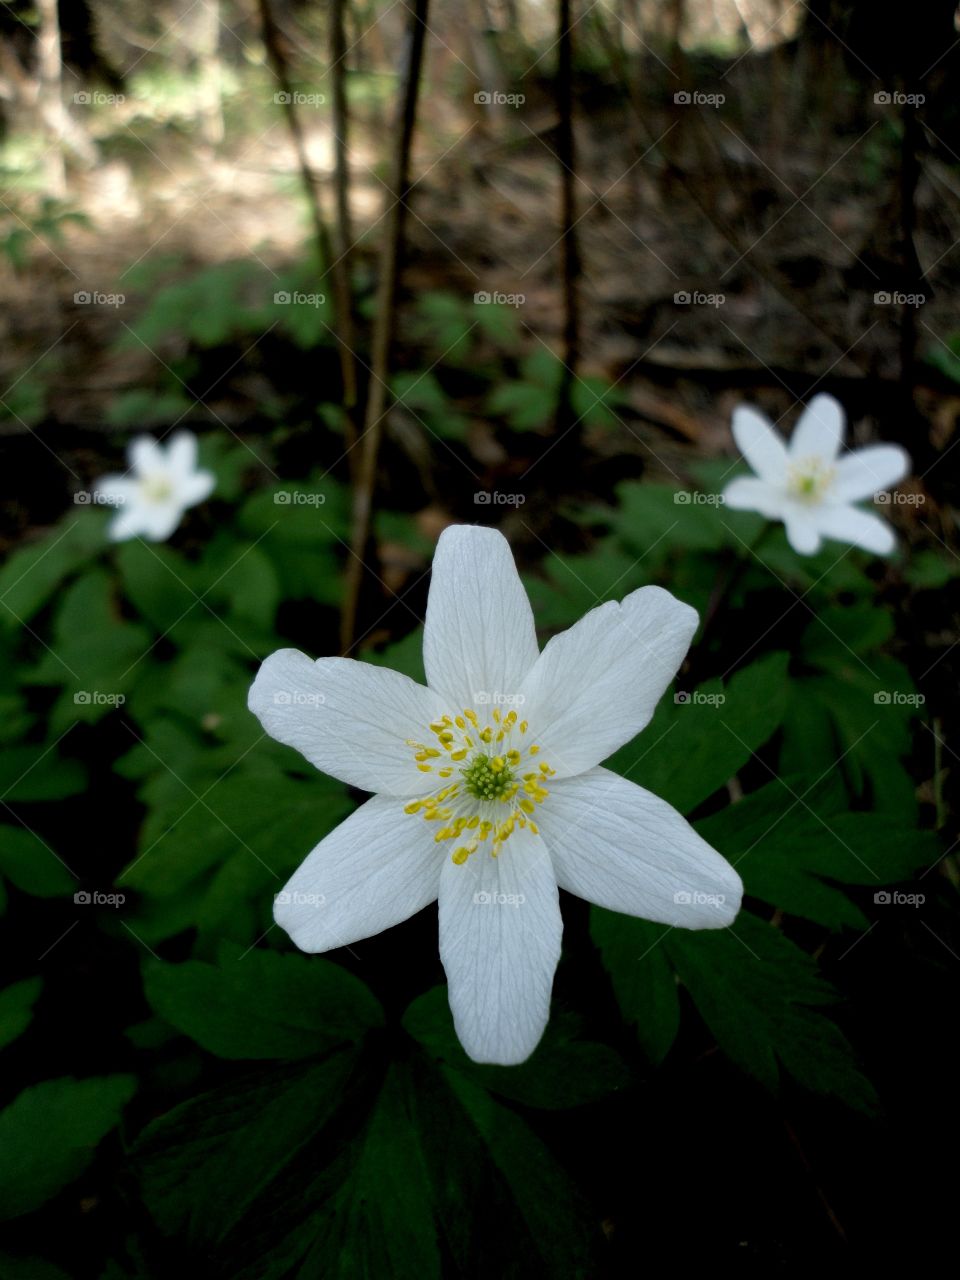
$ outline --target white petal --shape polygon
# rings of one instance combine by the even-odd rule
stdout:
[[[448,979],[450,1005],[458,1037],[472,1060],[513,1066],[525,1060],[536,1047],[548,1021],[552,983],[561,948],[562,922],[552,865],[542,840],[525,829],[516,828],[496,860],[483,845],[463,866],[454,865],[448,854],[440,874],[439,907],[440,954]]]
[[[642,730],[652,717],[655,706],[680,666],[698,624],[697,612],[658,586],[646,586],[630,594],[620,603],[608,602],[590,611],[569,629],[550,640],[523,686],[522,714],[530,723],[529,739],[541,747],[541,758],[563,778],[593,767]]]
[[[303,952],[322,952],[372,936],[406,919],[437,899],[441,857],[423,820],[405,814],[399,799],[374,795],[314,848],[275,899],[274,918]]]
[[[185,479],[193,473],[196,467],[197,457],[197,438],[191,431],[181,430],[174,433],[170,439],[166,451],[166,464],[171,476],[181,480]]]
[[[797,459],[810,456],[818,457],[828,463],[833,463],[839,451],[844,436],[844,412],[839,402],[830,395],[820,394],[814,397],[804,409],[792,435],[789,452],[792,458]]]
[[[120,508],[109,524],[108,529],[109,538],[113,541],[124,541],[143,533],[143,508],[139,503],[131,502]]]
[[[177,500],[183,508],[191,507],[205,500],[215,488],[216,476],[210,471],[198,471],[176,480],[176,496]]]
[[[759,477],[738,477],[729,482],[723,492],[724,504],[731,509],[753,511],[757,512],[769,519],[781,519],[783,506],[781,491]]]
[[[537,809],[537,823],[548,848],[560,887],[602,907],[660,923],[694,929],[726,927],[733,921],[740,907],[743,885],[733,867],[695,832],[691,825],[668,803],[619,775],[600,768],[553,785],[549,798]]]
[[[733,412],[732,429],[735,440],[741,452],[757,476],[774,484],[782,483],[788,464],[786,445],[764,415],[748,404],[738,406]]]
[[[901,447],[893,445],[876,445],[849,452],[836,463],[836,477],[829,494],[840,502],[855,502],[871,497],[874,493],[886,491],[892,488],[909,473],[911,465],[910,457]]]
[[[798,554],[805,555],[816,554],[822,541],[819,530],[819,513],[816,520],[806,511],[801,512],[793,511],[785,514],[786,535],[791,546]]]
[[[424,635],[424,664],[428,684],[444,698],[450,711],[493,702],[497,695],[514,696],[539,655],[531,607],[506,539],[496,530],[461,524],[443,531],[434,556]]]
[[[131,468],[140,477],[164,470],[165,460],[163,451],[156,440],[147,435],[142,435],[133,439],[128,446],[128,458]]]
[[[103,505],[114,505],[119,508],[126,505],[134,496],[137,489],[136,481],[120,474],[112,473],[99,478],[94,487],[94,493]]]
[[[183,514],[183,509],[177,502],[169,501],[162,503],[149,502],[141,504],[139,523],[143,538],[154,541],[166,541],[179,525]]]
[[[817,514],[817,524],[822,535],[863,549],[877,555],[889,555],[896,547],[896,538],[889,524],[875,514],[850,506],[840,505],[834,507],[826,506],[819,508]]]
[[[358,788],[398,796],[425,794],[443,785],[436,772],[419,771],[408,738],[424,744],[432,739],[428,725],[444,713],[444,705],[434,693],[398,672],[349,659],[333,657],[313,661],[295,649],[278,650],[263,662],[249,693],[248,706],[272,737],[300,751],[316,768]]]

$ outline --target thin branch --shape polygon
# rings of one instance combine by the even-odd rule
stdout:
[[[372,341],[371,376],[360,448],[361,457],[357,482],[354,487],[351,538],[352,554],[348,563],[344,605],[341,622],[341,650],[346,654],[354,642],[366,551],[370,533],[373,499],[383,421],[386,411],[390,355],[394,333],[398,278],[410,185],[409,173],[411,148],[415,125],[429,0],[416,0],[410,14],[407,35],[408,50],[400,96],[395,158],[380,259],[380,273]]]
[[[336,315],[342,353],[341,361],[344,386],[344,403],[349,424],[348,451],[352,472],[357,468],[353,446],[356,442],[356,428],[354,418],[357,407],[358,383],[352,294],[350,280],[350,261],[354,242],[349,205],[348,120],[346,93],[346,44],[344,28],[345,0],[333,0],[331,11],[331,36],[333,119],[334,125],[337,252],[331,267],[334,290]]]
[[[563,327],[563,373],[560,384],[557,407],[557,430],[562,436],[573,424],[574,418],[571,397],[579,356],[580,328],[578,289],[580,258],[576,224],[575,190],[576,162],[573,127],[572,21],[571,0],[559,0],[558,19],[558,62],[556,80],[556,95],[559,120],[557,134],[557,156],[560,166],[561,197],[562,271],[564,318]]]

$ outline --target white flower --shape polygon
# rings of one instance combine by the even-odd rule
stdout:
[[[182,430],[173,435],[166,447],[147,435],[136,437],[129,446],[128,453],[131,474],[110,474],[100,479],[95,488],[95,501],[117,506],[118,510],[109,527],[109,536],[116,542],[139,536],[155,541],[166,540],[180,523],[185,510],[207,498],[215,486],[215,476],[211,472],[197,469],[197,439],[190,431]]]
[[[878,554],[888,554],[896,547],[892,528],[875,514],[852,505],[894,486],[910,471],[910,458],[902,448],[892,445],[877,445],[841,453],[844,431],[843,407],[830,395],[819,394],[808,403],[787,446],[763,414],[745,404],[734,411],[732,427],[736,443],[756,475],[733,479],[723,493],[725,504],[734,509],[755,511],[772,520],[783,520],[790,545],[800,554],[811,555],[819,549],[822,538],[836,539]]]
[[[734,870],[668,803],[598,764],[644,728],[687,651],[698,621],[696,612],[659,587],[648,586],[596,608],[538,652],[532,611],[505,538],[494,530],[458,525],[444,531],[435,553],[424,635],[425,687],[392,670],[342,658],[310,659],[296,650],[280,650],[264,662],[250,691],[249,705],[271,736],[298,749],[316,768],[375,794],[310,852],[275,903],[275,918],[302,950],[319,953],[383,931],[439,899],[440,950],[458,1037],[475,1061],[514,1065],[531,1055],[546,1026],[562,931],[558,886],[604,907],[675,927],[714,928],[729,925],[739,908],[743,886]]]

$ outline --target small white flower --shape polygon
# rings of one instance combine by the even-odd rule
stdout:
[[[724,489],[724,503],[734,509],[755,511],[772,520],[783,520],[790,545],[801,555],[815,554],[823,538],[845,542],[876,554],[890,554],[896,545],[893,531],[881,517],[852,505],[895,486],[910,471],[910,458],[900,446],[876,445],[841,453],[844,433],[844,413],[841,405],[830,395],[818,394],[805,408],[787,446],[765,416],[748,405],[740,405],[734,412],[732,427],[736,443],[756,474],[735,479]]]
[[[186,509],[199,503],[209,496],[215,485],[215,476],[211,472],[197,469],[197,439],[190,431],[182,430],[173,435],[166,447],[145,434],[134,439],[128,449],[129,472],[125,475],[111,474],[99,479],[95,489],[96,501],[117,506],[118,510],[109,527],[109,536],[116,542],[139,536],[154,541],[165,541],[178,526]]]
[[[666,802],[598,764],[645,727],[683,659],[698,622],[696,611],[654,585],[598,607],[538,651],[531,607],[506,540],[495,530],[456,525],[443,532],[435,554],[424,635],[425,687],[392,670],[342,658],[310,659],[296,650],[282,650],[264,661],[249,694],[249,705],[272,737],[296,748],[316,767],[374,795],[310,852],[275,904],[275,918],[303,951],[322,952],[383,931],[439,899],[440,947],[457,1034],[473,1060],[502,1064],[520,1063],[533,1052],[546,1026],[562,931],[558,886],[603,907],[673,926],[713,928],[729,925],[739,908],[743,885],[732,867]],[[309,894],[323,906],[304,905]]]

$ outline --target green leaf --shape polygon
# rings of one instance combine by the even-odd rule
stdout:
[[[680,1006],[675,977],[661,943],[670,928],[593,906],[590,915],[591,935],[600,952],[604,966],[610,976],[615,996],[624,1019],[633,1025],[644,1052],[653,1064],[661,1062],[672,1046],[680,1026]]]
[[[778,1088],[781,1066],[806,1089],[839,1099],[857,1110],[872,1111],[877,1102],[871,1085],[858,1070],[852,1048],[834,1022],[815,1007],[835,1002],[838,994],[819,976],[815,962],[774,928],[744,911],[729,929],[703,931],[671,930],[664,942],[667,952],[711,1033],[727,1056],[773,1092]]]
[[[934,834],[894,820],[889,814],[845,811],[842,788],[834,803],[825,803],[826,787],[815,779],[777,780],[696,825],[699,834],[733,863],[743,879],[746,892],[786,911],[831,927],[867,928],[868,920],[836,883],[866,885],[878,890],[935,864],[942,851]]]
[[[321,1219],[319,1234],[304,1262],[301,1275],[323,1274],[353,1280],[357,1277],[408,1277],[441,1280],[441,1261],[437,1224],[434,1220],[430,1186],[418,1132],[410,1114],[408,1074],[402,1067],[391,1066],[388,1071],[369,1120],[354,1149],[349,1170]]]
[[[77,878],[38,835],[25,828],[2,823],[0,827],[0,872],[20,890],[37,897],[49,898],[72,894],[78,882]]]
[[[578,1039],[575,1020],[559,1016],[552,1019],[539,1046],[527,1063],[512,1067],[482,1065],[472,1062],[461,1047],[455,1033],[445,986],[439,986],[414,1001],[403,1016],[404,1027],[436,1060],[455,1069],[493,1092],[525,1105],[547,1109],[562,1109],[594,1102],[629,1084],[629,1073],[620,1057],[605,1045]]]
[[[24,745],[0,750],[0,798],[9,803],[31,803],[61,800],[82,792],[86,784],[86,772],[79,761],[59,756],[55,745]]]
[[[538,627],[547,630],[560,630],[572,625],[591,609],[608,600],[619,600],[647,581],[642,565],[632,556],[617,549],[613,540],[608,540],[587,554],[572,556],[552,553],[542,562],[547,579],[530,576],[524,580],[531,599]]]
[[[135,1092],[136,1080],[127,1074],[79,1080],[68,1077],[43,1082],[24,1089],[0,1114],[0,1218],[7,1219],[27,1213],[42,1205],[87,1168],[101,1139],[118,1123],[123,1108]]]
[[[123,619],[110,576],[103,569],[92,569],[68,588],[58,607],[54,624],[54,641],[31,676],[36,683],[64,686],[65,692],[50,719],[53,732],[62,731],[78,720],[93,722],[115,708],[153,642],[146,628]]]
[[[22,547],[9,556],[0,572],[0,624],[13,629],[27,623],[47,602],[67,578],[104,548],[105,543],[104,526],[108,516],[103,512],[81,510],[71,515],[42,539]]]
[[[788,655],[773,652],[732,677],[725,689],[719,681],[710,681],[690,694],[663,697],[648,728],[609,758],[608,767],[655,793],[686,814],[724,785],[778,729],[786,710],[790,685],[787,674]]]
[[[43,984],[42,978],[35,977],[12,984],[0,992],[0,1048],[5,1047],[19,1037],[29,1025],[32,1018],[32,1009],[41,992]]]
[[[242,1226],[247,1215],[255,1213],[258,1201],[267,1196],[317,1138],[345,1099],[356,1064],[356,1054],[340,1050],[321,1062],[261,1070],[186,1101],[149,1124],[134,1147],[133,1158],[141,1178],[143,1197],[163,1232],[180,1234],[190,1243],[217,1245]],[[298,1253],[307,1251],[309,1239],[300,1242]]]
[[[152,960],[144,966],[145,993],[154,1011],[216,1056],[237,1059],[292,1059],[318,1054],[359,1039],[382,1020],[381,1009],[365,985],[340,966],[319,958],[252,949],[241,956],[224,956],[219,966],[193,961],[177,965]]]

